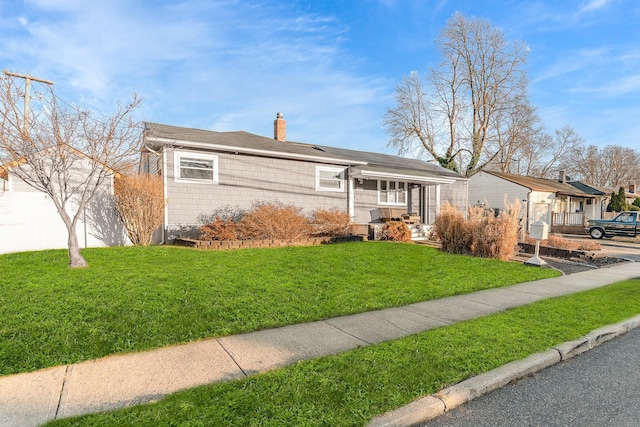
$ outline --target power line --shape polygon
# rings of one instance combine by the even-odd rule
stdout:
[[[27,134],[29,130],[30,98],[30,87],[31,81],[33,81],[50,85],[55,85],[51,81],[35,77],[11,72],[5,70],[4,74],[8,76],[13,77],[21,78],[25,80],[24,105],[24,133]]]

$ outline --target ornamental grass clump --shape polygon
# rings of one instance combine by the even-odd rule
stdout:
[[[520,206],[518,201],[511,203],[506,203],[506,209],[496,216],[492,210],[486,210],[480,207],[473,207],[469,209],[467,218],[457,209],[453,205],[446,203],[442,206],[440,213],[435,222],[435,233],[442,245],[442,250],[451,253],[471,255],[480,257],[507,260],[511,258],[515,252],[518,240],[519,219]]]
[[[512,258],[516,250],[518,239],[519,219],[520,205],[517,201],[513,203],[506,203],[506,209],[501,212],[496,216],[492,211],[486,211],[480,208],[474,208],[470,214],[472,221],[473,227],[471,227],[472,239],[471,254],[475,256],[504,260],[508,260]]]
[[[439,215],[436,219],[434,229],[436,238],[441,242],[441,247],[443,251],[448,253],[467,254],[470,252],[470,240],[471,236],[469,232],[467,223],[462,213],[451,204],[446,203],[442,205]]]

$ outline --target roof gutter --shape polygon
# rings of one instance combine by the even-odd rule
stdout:
[[[301,154],[280,152],[250,148],[215,144],[156,137],[145,137],[145,146],[149,147],[146,142],[154,142],[165,145],[175,145],[187,147],[238,153],[258,155],[267,157],[271,157],[292,159],[314,161],[324,163],[348,165],[366,165],[367,162],[324,157]]]

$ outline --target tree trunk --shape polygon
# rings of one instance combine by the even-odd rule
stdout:
[[[68,240],[69,268],[81,268],[89,266],[86,261],[83,257],[80,252],[79,244],[75,230],[75,223],[74,226],[69,229]]]

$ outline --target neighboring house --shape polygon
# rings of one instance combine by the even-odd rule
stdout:
[[[482,171],[471,177],[469,184],[469,197],[470,203],[492,209],[503,210],[505,205],[505,199],[513,203],[515,199],[522,203],[521,217],[525,220],[527,232],[532,221],[541,220],[550,225],[552,232],[565,232],[584,233],[584,224],[587,219],[602,219],[602,206],[608,195],[601,192],[591,191],[579,187],[576,182],[569,183],[564,172],[560,172],[559,179],[555,180],[529,177],[490,171]]]
[[[274,139],[243,132],[219,132],[178,127],[146,122],[141,170],[162,175],[167,202],[162,240],[167,242],[181,235],[182,230],[201,226],[198,217],[225,206],[237,206],[248,209],[255,201],[276,201],[301,207],[306,214],[318,208],[337,208],[349,213],[354,223],[365,225],[381,224],[383,218],[397,216],[402,213],[413,213],[424,224],[433,224],[442,202],[448,201],[464,211],[467,206],[467,179],[453,172],[431,163],[389,155],[295,142],[285,141],[286,122],[279,113],[274,123]]]
[[[569,185],[570,184],[575,187],[579,190],[585,193],[593,195],[597,197],[597,201],[599,204],[600,214],[599,218],[594,212],[594,217],[587,217],[590,219],[602,219],[604,218],[607,206],[610,200],[611,190],[596,185],[588,184],[578,181],[569,181]]]
[[[10,167],[0,167],[0,254],[15,252],[51,249],[62,249],[68,247],[68,232],[51,199],[45,194],[31,187],[14,174]],[[76,231],[80,247],[98,247],[125,244],[129,242],[122,224],[115,212],[111,195],[113,194],[113,176],[86,208],[77,224]],[[84,180],[82,173],[82,160],[77,165],[77,180]]]
[[[637,188],[636,184],[630,184],[627,189],[628,190],[626,193],[627,203],[631,204],[638,198],[640,198],[640,193],[637,192]]]

